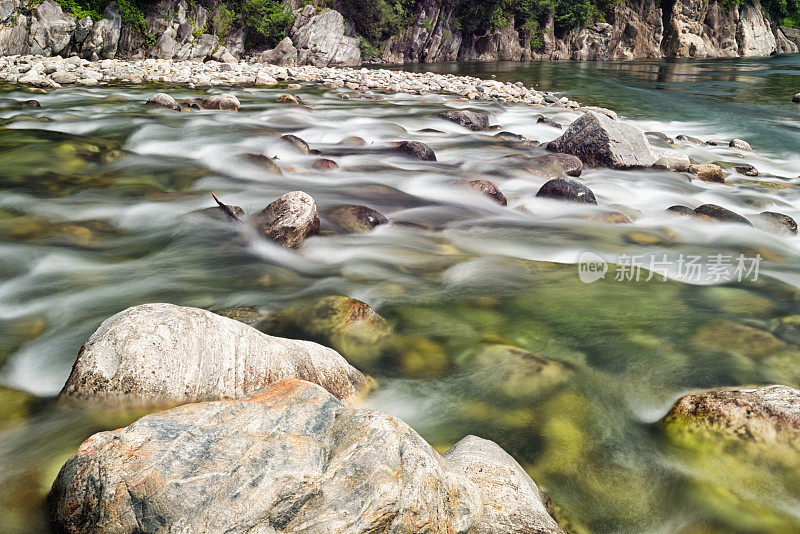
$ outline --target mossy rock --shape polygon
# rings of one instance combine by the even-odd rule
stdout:
[[[690,339],[691,346],[698,351],[708,353],[716,352],[736,357],[759,359],[780,354],[793,353],[800,359],[800,351],[777,338],[770,332],[746,325],[727,320],[711,320],[699,328]]]

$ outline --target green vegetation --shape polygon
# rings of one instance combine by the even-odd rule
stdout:
[[[284,5],[280,0],[244,0],[241,6],[242,12],[242,20],[246,33],[248,42],[252,45],[260,44],[272,47],[285,37],[286,31],[294,23],[294,16]]]
[[[376,47],[411,24],[413,20],[413,11],[415,4],[415,0],[397,0],[393,2],[385,0],[341,0],[336,6],[346,20],[352,20],[357,33],[365,39],[371,45]]]

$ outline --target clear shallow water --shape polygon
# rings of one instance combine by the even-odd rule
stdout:
[[[763,173],[755,180],[732,172],[727,185],[696,182],[670,172],[587,170],[581,178],[598,196],[598,208],[565,205],[534,198],[546,178],[528,172],[520,155],[537,156],[544,152],[496,142],[489,133],[473,133],[433,116],[447,106],[486,110],[503,129],[547,142],[560,132],[533,119],[541,111],[566,126],[577,113],[468,102],[445,96],[392,96],[381,102],[345,100],[311,87],[299,92],[313,112],[274,104],[282,90],[236,90],[243,106],[239,114],[207,112],[177,114],[140,105],[154,89],[66,89],[38,96],[6,86],[0,103],[0,384],[40,396],[20,403],[9,392],[0,437],[0,521],[11,532],[39,532],[45,527],[41,501],[62,462],[92,432],[124,425],[138,414],[87,413],[53,404],[80,347],[103,319],[134,304],[163,301],[212,309],[250,305],[267,314],[330,294],[364,299],[386,318],[412,349],[371,361],[345,354],[382,385],[364,404],[399,415],[441,451],[469,432],[495,440],[519,460],[556,503],[563,520],[577,532],[795,532],[800,526],[797,465],[776,465],[730,452],[702,454],[669,441],[656,423],[679,395],[696,388],[777,382],[800,387],[800,348],[770,334],[783,318],[798,314],[800,240],[741,226],[707,224],[665,216],[666,206],[715,202],[745,215],[771,209],[798,218],[799,108],[786,102],[799,85],[796,57],[732,62],[602,64],[462,65],[423,66],[460,72],[497,68],[497,77],[536,83],[584,102],[612,107],[645,129],[708,138],[744,137],[759,153],[747,154],[721,147],[676,145],[701,162],[751,162]],[[341,236],[326,231],[295,254],[260,239],[245,227],[216,222],[190,212],[212,205],[211,192],[253,214],[282,193],[300,188],[313,196],[323,212],[341,203],[364,204],[382,211],[393,223],[366,235]],[[605,280],[582,284],[575,262],[587,250],[614,263],[619,255],[762,256],[758,280],[732,284],[703,281],[615,281],[613,265]],[[559,362],[564,373],[541,378],[524,358],[475,359],[476,347],[509,344]],[[279,135],[292,132],[341,165],[335,172],[313,171],[310,161],[277,142]],[[452,178],[493,180],[510,199],[507,209],[451,184]],[[439,161],[431,165],[390,155],[391,142],[418,139],[433,146]],[[244,162],[243,153],[277,154],[281,177]],[[613,225],[589,219],[617,209],[635,220],[632,225]],[[15,101],[39,98],[42,110],[18,110]],[[345,147],[338,142],[354,134],[368,142],[364,148]],[[167,88],[179,100],[200,96],[198,92]]]

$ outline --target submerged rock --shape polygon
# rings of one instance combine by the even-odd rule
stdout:
[[[424,161],[436,161],[436,157],[434,152],[431,147],[424,143],[416,141],[406,141],[399,144],[396,150],[403,155]]]
[[[457,123],[466,128],[476,131],[488,128],[489,124],[489,116],[485,113],[481,113],[465,110],[453,110],[451,111],[443,112],[436,115],[439,118]]]
[[[370,364],[378,358],[391,333],[391,326],[365,302],[343,296],[327,296],[319,299],[305,306],[290,308],[272,313],[265,324],[264,331],[278,335],[310,339],[331,347],[342,353],[350,360],[359,364]]]
[[[259,234],[282,245],[295,250],[300,247],[307,237],[319,234],[320,224],[316,204],[313,198],[305,192],[299,191],[293,191],[282,196],[271,203],[263,210],[254,216],[253,220]]]
[[[309,145],[302,139],[294,135],[290,134],[282,135],[280,139],[283,142],[292,146],[299,152],[305,155],[309,155],[310,151]]]
[[[752,227],[752,223],[744,217],[732,211],[717,205],[711,204],[704,204],[694,210],[696,214],[708,216],[712,219],[722,222],[744,224]]]
[[[214,206],[202,209],[195,212],[221,221],[232,221],[241,220],[245,215],[244,211],[241,207],[234,205],[226,205],[231,211],[233,215],[220,206]]]
[[[367,233],[374,229],[375,227],[389,222],[385,216],[376,210],[363,205],[345,205],[332,209],[328,215],[333,223],[342,231],[349,233]]]
[[[698,145],[703,145],[704,143],[702,140],[695,137],[690,136],[681,134],[681,135],[676,136],[677,141],[678,140],[683,141]]]
[[[203,109],[214,110],[239,111],[240,103],[237,97],[232,94],[221,94],[217,95],[213,95],[210,97],[205,99],[201,102],[201,106]]]
[[[576,155],[586,164],[616,168],[650,167],[657,160],[644,133],[634,126],[622,121],[614,121],[605,115],[589,111],[572,123],[562,136],[549,143],[548,150]]]
[[[243,156],[245,160],[252,164],[263,168],[273,174],[282,175],[282,172],[279,166],[269,157],[263,154],[244,154]]]
[[[295,105],[302,105],[296,96],[289,94],[283,94],[278,97],[276,101],[278,103],[290,104]]]
[[[502,131],[494,135],[495,138],[505,141],[531,145],[538,144],[538,142],[533,141],[522,135],[511,132],[506,131]]]
[[[700,438],[720,438],[773,445],[786,445],[800,452],[800,391],[786,386],[774,385],[750,389],[744,388],[713,390],[687,395],[679,399],[668,413],[663,422],[668,432],[684,438],[694,435]]]
[[[665,210],[671,214],[678,215],[695,216],[698,214],[694,210],[686,206],[680,205],[676,205],[670,207]]]
[[[704,181],[711,182],[724,183],[726,176],[723,170],[719,165],[713,164],[694,164],[689,166],[688,171]]]
[[[557,129],[562,130],[563,128],[561,124],[549,118],[542,115],[537,116],[537,123],[546,125]]]
[[[317,383],[327,389],[338,398],[348,401],[354,400],[366,382],[366,378],[335,351],[312,342],[286,339],[266,335],[242,323],[200,309],[164,304],[147,304],[129,308],[106,320],[82,347],[71,373],[60,394],[61,398],[110,402],[128,405],[154,405],[226,398],[244,398],[274,382],[290,376]]]
[[[247,401],[217,401],[182,406],[146,416],[123,429],[93,435],[61,469],[49,497],[51,519],[56,527],[67,532],[181,532],[206,533],[231,531],[299,533],[318,532],[361,534],[380,532],[427,532],[431,534],[536,532],[545,534],[564,533],[546,509],[544,496],[516,462],[494,443],[469,436],[450,450],[445,460],[404,422],[380,411],[348,408],[318,385],[286,378]]]
[[[576,181],[557,178],[549,181],[544,184],[537,193],[535,197],[583,203],[595,204],[597,203],[593,192],[585,185]]]
[[[753,165],[741,163],[734,166],[734,168],[737,172],[746,176],[755,177],[759,175],[758,171]]]
[[[147,105],[165,108],[170,109],[176,111],[180,111],[181,107],[174,98],[169,95],[165,93],[157,93],[150,97],[146,103]]]
[[[18,106],[22,108],[27,108],[36,109],[41,108],[41,104],[36,100],[30,99],[32,100],[27,100],[19,102]]]
[[[777,234],[788,235],[797,235],[798,230],[796,221],[792,217],[780,213],[767,211],[747,217],[757,228]]]
[[[552,164],[562,169],[568,176],[579,177],[582,173],[583,167],[583,163],[579,157],[570,154],[557,153],[531,158],[531,161],[540,162],[546,164]]]
[[[674,144],[674,140],[662,132],[650,131],[644,133],[647,137],[655,139],[667,144]]]
[[[492,199],[502,206],[507,206],[507,199],[497,186],[497,185],[488,180],[462,180],[457,182],[484,195]]]

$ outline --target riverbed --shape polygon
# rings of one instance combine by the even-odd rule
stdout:
[[[441,452],[468,433],[495,440],[520,462],[551,498],[564,525],[575,532],[675,533],[796,532],[800,527],[800,462],[785,470],[725,451],[706,454],[676,446],[661,433],[658,423],[678,396],[699,388],[777,383],[800,388],[800,340],[783,326],[800,320],[800,238],[742,225],[708,223],[665,213],[669,206],[716,203],[746,216],[769,210],[800,219],[800,107],[789,100],[800,88],[800,55],[758,59],[668,62],[422,65],[418,69],[519,81],[586,104],[609,107],[644,130],[716,140],[745,139],[754,152],[712,145],[652,143],[657,150],[685,152],[698,162],[718,162],[728,172],[727,184],[707,183],[668,171],[585,169],[580,179],[597,195],[598,206],[565,204],[535,197],[547,178],[528,169],[520,156],[544,155],[546,151],[493,137],[502,129],[545,143],[563,132],[535,119],[540,113],[565,127],[581,114],[573,110],[473,101],[451,95],[381,94],[381,100],[339,98],[340,92],[304,82],[301,89],[243,87],[233,90],[241,102],[240,113],[199,111],[184,114],[142,105],[153,92],[165,91],[181,102],[212,93],[175,86],[67,87],[39,95],[7,84],[0,91],[0,385],[36,395],[33,400],[8,393],[0,437],[0,522],[5,533],[46,531],[44,498],[61,464],[92,433],[125,425],[140,414],[88,412],[54,402],[81,346],[104,319],[128,307],[147,302],[166,302],[215,310],[245,306],[265,315],[330,295],[345,295],[369,303],[414,349],[392,361],[352,361],[380,385],[362,404],[400,416]],[[323,232],[294,253],[262,239],[250,231],[192,213],[213,205],[212,193],[252,215],[283,193],[301,189],[314,197],[323,215]],[[326,227],[325,211],[341,204],[365,205],[381,211],[391,221],[366,234],[340,235]],[[560,364],[558,376],[534,377],[526,358],[499,363],[470,356],[483,347],[504,345],[528,351]],[[488,112],[497,130],[476,133],[436,117],[440,111],[462,108]],[[340,166],[323,172],[278,139],[289,132]],[[426,142],[436,152],[436,163],[407,160],[387,150],[403,139]],[[491,179],[509,199],[507,207],[454,184],[453,180]],[[244,158],[249,152],[274,156],[282,174],[271,173]],[[277,96],[289,92],[301,97],[307,108],[277,104]],[[756,166],[761,176],[748,178],[732,168],[742,162]],[[607,269],[600,278],[578,268],[588,260]],[[608,213],[622,212],[632,224],[609,224]],[[34,98],[42,108],[21,108],[18,103]],[[691,272],[683,267],[693,257],[702,268]],[[364,139],[363,147],[341,142],[354,136]]]

